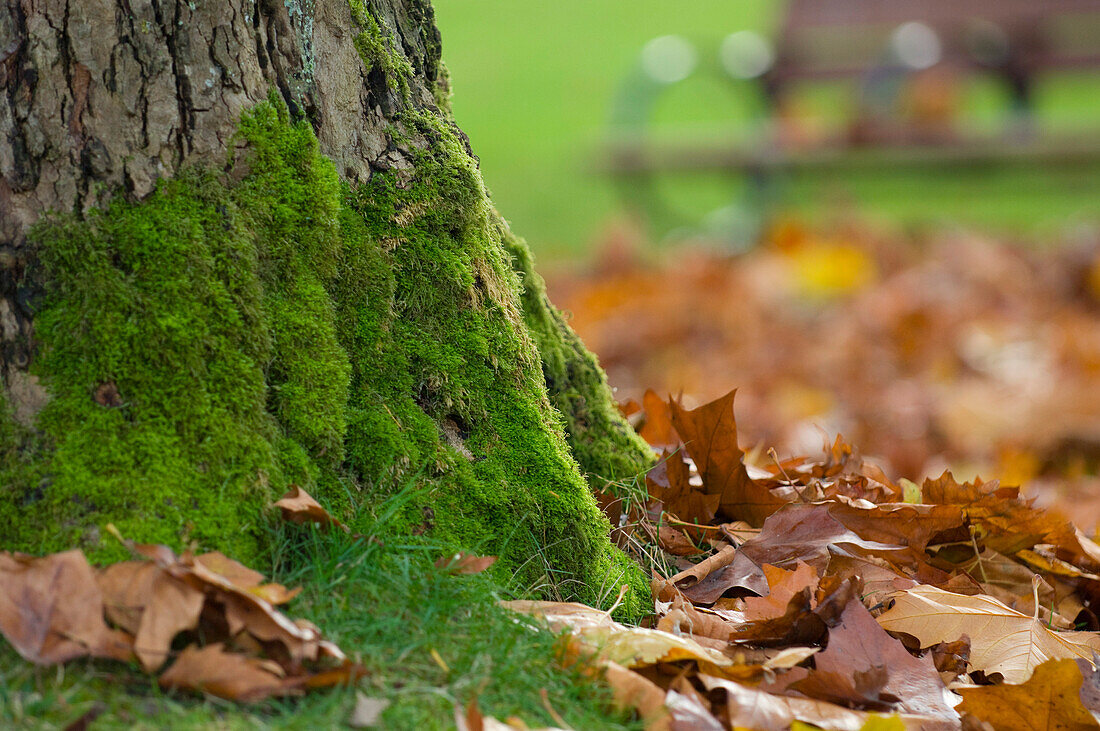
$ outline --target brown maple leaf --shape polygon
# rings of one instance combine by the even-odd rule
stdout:
[[[888,695],[895,698],[901,709],[914,713],[940,717],[956,722],[958,717],[952,708],[949,694],[930,657],[919,659],[912,656],[901,644],[882,629],[861,602],[849,602],[840,616],[839,623],[829,629],[827,649],[814,656],[816,671],[854,679],[851,688],[861,687],[853,674],[881,669],[885,671],[879,690],[881,699]]]
[[[774,495],[769,489],[750,478],[743,462],[744,452],[739,448],[733,406],[736,389],[721,398],[693,410],[687,410],[678,402],[670,401],[672,424],[685,443],[685,448],[696,464],[706,493],[720,497],[718,514],[725,520],[744,520],[754,527],[760,527],[767,517],[787,503]]]

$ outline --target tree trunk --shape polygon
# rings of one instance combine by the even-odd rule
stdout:
[[[136,540],[215,547],[261,562],[271,500],[290,484],[300,484],[359,526],[371,526],[379,505],[402,506],[389,520],[412,532],[430,531],[444,543],[500,553],[522,582],[552,581],[587,600],[625,580],[645,591],[640,575],[608,542],[607,527],[583,481],[628,480],[644,470],[649,454],[618,415],[597,364],[548,301],[524,243],[512,235],[487,198],[468,140],[451,119],[439,36],[428,0],[4,0],[0,13],[0,361],[6,398],[1,422],[4,547],[38,551],[79,544],[102,558],[121,549],[99,533],[108,522]]]

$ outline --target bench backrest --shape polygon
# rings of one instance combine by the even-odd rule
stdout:
[[[992,29],[1010,43],[1015,63],[1025,62],[1035,73],[1054,68],[1100,68],[1100,0],[789,0],[777,44],[778,59],[774,72],[777,80],[853,76],[881,64],[891,35],[903,22],[918,21],[934,29],[942,45],[942,62],[959,66],[982,65],[972,50],[975,34]]]

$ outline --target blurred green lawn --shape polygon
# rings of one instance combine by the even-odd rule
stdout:
[[[606,124],[616,86],[632,66],[642,45],[655,36],[672,33],[718,41],[727,33],[747,28],[768,29],[774,16],[775,1],[761,0],[670,2],[666,0],[558,0],[554,3],[507,0],[437,0],[435,7],[443,39],[443,57],[452,75],[455,114],[481,159],[483,174],[498,207],[520,235],[526,237],[543,258],[582,252],[606,216],[616,208],[617,198],[610,184],[586,170],[589,154],[595,149]],[[705,99],[696,99],[696,110],[711,116]]]
[[[681,34],[701,48],[700,68],[715,64],[716,49],[725,34],[749,28],[770,35],[782,12],[781,0],[698,1],[684,4],[653,0],[559,0],[553,3],[494,0],[436,0],[436,11],[444,42],[444,59],[452,75],[455,114],[481,159],[483,175],[499,208],[544,260],[583,254],[622,205],[611,181],[590,171],[594,154],[606,129],[616,91],[647,41],[661,34]],[[929,221],[958,221],[1014,234],[1022,231],[1042,235],[1100,217],[1100,171],[1091,169],[1047,170],[1018,167],[1003,170],[905,171],[890,170],[802,176],[787,188],[787,201],[809,218],[826,215],[849,203],[907,224]],[[699,134],[728,131],[728,120],[746,119],[748,106],[735,87],[701,73],[662,96],[653,123]],[[1100,127],[1100,73],[1056,77],[1038,88],[1038,115],[1049,128]],[[666,176],[660,184],[664,198],[689,215],[699,216],[729,201],[738,181],[722,176]],[[979,127],[999,125],[1006,100],[993,83],[978,81],[967,86],[962,114]],[[827,118],[841,114],[852,90],[834,84],[808,89],[805,103]]]

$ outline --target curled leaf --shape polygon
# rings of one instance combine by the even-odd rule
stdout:
[[[304,490],[297,486],[294,486],[274,504],[280,509],[284,520],[297,524],[312,523],[324,528],[335,527],[348,533],[349,529],[333,517],[311,496]]]

